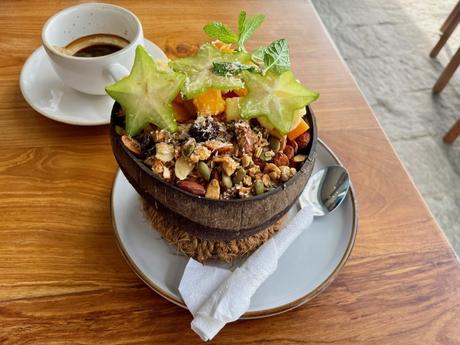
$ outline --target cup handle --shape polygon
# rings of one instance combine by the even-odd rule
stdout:
[[[122,65],[118,63],[115,63],[111,64],[106,67],[106,71],[111,77],[115,82],[120,80],[129,75],[130,73],[128,69]]]

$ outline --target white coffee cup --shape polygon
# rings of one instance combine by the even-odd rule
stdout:
[[[106,94],[104,89],[107,85],[128,75],[134,60],[136,46],[144,44],[143,31],[140,21],[133,13],[121,7],[109,4],[97,3],[86,3],[67,8],[53,15],[45,24],[42,31],[42,43],[57,74],[67,86],[87,94],[100,95]],[[130,43],[122,49],[111,54],[97,57],[79,57],[64,54],[59,48],[64,47],[78,38],[94,34],[110,34],[119,36],[126,39]]]

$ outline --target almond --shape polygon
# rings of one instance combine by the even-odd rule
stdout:
[[[138,156],[141,154],[141,148],[139,142],[131,137],[127,135],[123,135],[121,138],[122,141],[124,145],[127,149],[133,153]]]
[[[310,133],[311,132],[307,131],[296,138],[295,140],[298,145],[299,149],[302,149],[306,147],[310,141],[311,139]]]
[[[289,159],[286,154],[279,152],[277,152],[273,160],[274,164],[275,164],[278,166],[288,166],[289,164]]]
[[[207,193],[205,187],[197,182],[189,180],[184,180],[182,181],[178,181],[177,184],[178,187],[186,191],[199,196],[203,196]]]
[[[295,151],[294,147],[290,145],[286,145],[286,146],[283,152],[287,156],[289,160],[293,158],[295,154],[294,149]]]

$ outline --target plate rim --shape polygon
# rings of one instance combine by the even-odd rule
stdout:
[[[41,53],[45,54],[46,58],[46,52],[42,44],[30,54],[22,66],[21,71],[19,77],[19,87],[22,95],[27,104],[38,113],[43,116],[54,121],[70,125],[86,127],[95,126],[108,125],[110,122],[110,116],[106,119],[97,120],[91,121],[77,121],[66,119],[61,116],[50,113],[45,111],[37,106],[32,102],[28,92],[25,91],[25,87],[23,84],[25,79],[24,75],[26,68],[32,61],[35,57]],[[166,55],[160,47],[150,40],[144,37],[144,44],[147,43],[152,45],[160,51],[161,51],[166,58]],[[107,97],[102,95],[100,96]]]
[[[244,313],[239,319],[253,319],[269,317],[286,312],[301,306],[309,301],[318,295],[328,287],[335,279],[348,260],[355,245],[358,229],[358,207],[355,195],[353,184],[350,182],[350,189],[349,193],[351,198],[352,206],[352,231],[345,251],[338,264],[328,277],[318,286],[313,290],[301,297],[291,302],[272,308],[256,311]],[[178,306],[188,310],[182,299],[177,299],[177,297],[165,291],[143,273],[129,255],[120,238],[118,230],[115,221],[114,206],[114,188],[117,178],[121,172],[118,168],[114,178],[110,199],[110,203],[113,231],[115,235],[118,248],[130,268],[147,286],[162,297]],[[327,152],[331,155],[338,165],[344,166],[333,151],[318,137],[318,144],[323,146]]]

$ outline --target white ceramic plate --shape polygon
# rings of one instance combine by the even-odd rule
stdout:
[[[352,189],[343,204],[334,212],[326,217],[316,218],[311,226],[292,244],[281,258],[276,272],[266,280],[253,297],[249,309],[243,318],[253,318],[271,316],[297,307],[314,297],[330,284],[351,253],[357,231],[357,209]],[[187,262],[188,258],[177,254],[176,250],[164,241],[144,218],[140,197],[119,170],[114,181],[112,193],[112,216],[115,232],[121,251],[136,274],[151,288],[165,298],[180,306],[185,307],[178,290],[179,283]],[[318,141],[315,171],[330,165],[341,164],[338,160],[322,142]],[[298,208],[297,204],[288,212],[288,219],[294,215]]]
[[[22,69],[20,77],[20,88],[24,98],[32,108],[41,114],[53,120],[69,124],[76,125],[89,126],[102,125],[110,123],[110,116],[114,101],[108,96],[99,96],[84,94],[64,85],[53,69],[42,45],[28,58]],[[150,41],[145,39],[144,45],[146,49],[152,57],[162,59],[167,57],[160,48]]]

